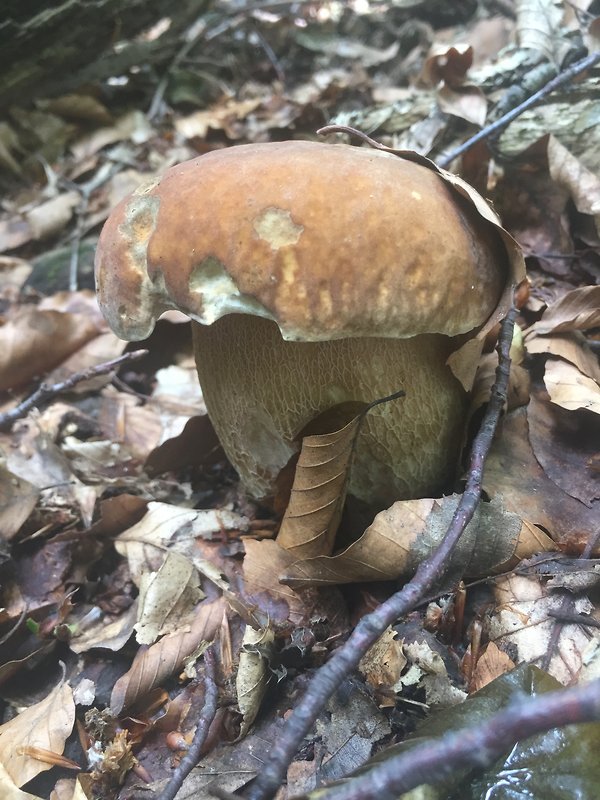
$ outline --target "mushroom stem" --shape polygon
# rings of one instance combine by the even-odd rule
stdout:
[[[464,431],[466,393],[445,362],[457,345],[455,339],[439,334],[424,334],[407,339],[351,338],[317,342],[285,342],[275,322],[254,316],[234,314],[223,317],[209,326],[193,323],[194,346],[198,373],[209,414],[225,450],[249,492],[257,498],[271,496],[278,473],[299,449],[298,435],[315,416],[340,403],[353,400],[368,402],[404,388],[406,398],[378,407],[368,414],[359,434],[348,491],[378,510],[401,498],[435,495],[446,488],[454,475]]]

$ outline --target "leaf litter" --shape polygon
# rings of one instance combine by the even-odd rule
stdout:
[[[165,741],[183,725],[182,707],[210,642],[220,648],[222,705],[211,749],[203,758],[204,775],[190,776],[185,791],[216,782],[234,791],[259,770],[254,756],[276,737],[273,714],[287,716],[306,670],[322,662],[363,613],[386,596],[391,583],[411,575],[442,534],[457,497],[423,498],[395,504],[356,532],[343,511],[353,432],[329,426],[328,457],[311,461],[310,446],[323,446],[314,430],[307,432],[290,504],[284,487],[278,500],[284,519],[244,497],[206,418],[181,320],[161,321],[146,361],[89,381],[0,434],[0,511],[2,586],[0,678],[7,713],[0,731],[0,785],[6,798],[89,799],[94,783],[115,798],[122,780],[129,798],[144,797],[149,786],[164,786],[174,761]],[[403,739],[430,706],[451,704],[520,671],[522,662],[536,663],[565,683],[598,674],[594,563],[571,568],[597,529],[599,463],[593,442],[598,426],[598,218],[600,154],[597,130],[586,127],[598,78],[594,72],[514,121],[490,149],[506,160],[501,170],[485,148],[472,159],[480,190],[492,199],[527,255],[531,286],[519,318],[524,342],[506,416],[486,468],[486,501],[439,587],[441,596],[410,616],[418,634],[391,629],[360,664],[372,696],[353,684],[345,700],[334,696],[304,757],[288,767],[288,797],[359,766],[384,744]],[[289,74],[283,83],[268,55],[251,66],[272,76],[232,74],[216,55],[204,93],[175,68],[168,91],[176,110],[166,129],[132,108],[109,109],[90,94],[66,95],[37,110],[15,113],[0,134],[0,169],[30,177],[27,153],[36,124],[57,137],[43,183],[11,191],[0,217],[0,337],[4,336],[0,365],[1,411],[13,406],[43,380],[50,384],[123,353],[124,344],[106,330],[92,295],[53,284],[46,264],[58,263],[66,276],[79,230],[92,240],[111,208],[143,180],[188,157],[228,144],[309,135],[323,123],[355,124],[394,148],[411,147],[434,158],[490,119],[507,94],[535,69],[558,68],[582,19],[563,3],[525,0],[485,38],[480,19],[414,22],[396,8],[394,41],[377,7],[336,18],[330,7],[292,27],[286,14],[252,18]],[[96,767],[75,751],[84,775],[75,780],[62,778],[47,760],[75,747],[74,719],[97,752]],[[109,707],[122,728],[101,739],[96,716]],[[484,353],[474,419],[496,364]],[[461,621],[457,577],[477,577],[467,589],[467,620]],[[54,688],[47,666],[64,661],[67,681]],[[32,676],[38,689],[17,702],[15,690]],[[573,593],[572,622],[560,622],[566,592]],[[51,776],[45,787],[26,789],[37,770]],[[232,34],[231,58],[247,58]],[[108,689],[97,679],[105,668],[111,676]],[[541,553],[549,566],[539,567],[534,554]],[[482,619],[481,645],[473,632]]]

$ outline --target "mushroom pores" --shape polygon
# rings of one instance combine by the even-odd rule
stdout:
[[[508,279],[508,253],[496,228],[432,168],[377,150],[308,142],[284,142],[227,148],[178,165],[125,199],[110,216],[100,237],[96,260],[99,303],[116,334],[131,340],[147,337],[162,312],[176,307],[192,317],[198,372],[208,411],[220,439],[247,490],[257,498],[271,494],[278,474],[299,447],[298,434],[314,417],[334,405],[349,400],[371,401],[404,388],[406,398],[371,411],[359,433],[349,491],[376,508],[402,498],[429,495],[445,489],[454,471],[463,436],[467,391],[448,366],[448,358],[493,316]]]

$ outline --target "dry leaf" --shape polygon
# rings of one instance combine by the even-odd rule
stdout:
[[[397,684],[407,663],[403,650],[403,642],[398,637],[397,633],[389,626],[373,646],[368,650],[359,663],[358,668],[368,684],[376,693],[383,688],[389,690]],[[384,692],[378,699],[380,705],[394,705],[394,700],[386,699]]]
[[[328,555],[332,552],[336,532],[339,524],[345,498],[354,444],[363,416],[359,415],[341,429],[331,433],[303,437],[301,451],[297,465],[289,503],[283,519],[277,541],[280,546],[293,552],[296,558],[304,558],[323,554]]]
[[[600,476],[591,467],[594,457],[598,455],[600,436],[600,420],[590,419],[588,415],[567,411],[556,405],[548,402],[545,393],[536,391],[532,396],[527,412],[529,425],[529,437],[532,449],[538,462],[548,477],[565,492],[591,508],[593,503],[600,498]]]
[[[239,665],[236,677],[236,693],[239,709],[242,715],[239,738],[244,737],[257,715],[268,684],[269,674],[268,662],[270,653],[273,649],[274,639],[274,634],[272,630],[256,630],[250,626],[246,626],[239,658]]]
[[[138,615],[135,630],[138,643],[148,645],[154,643],[159,636],[181,628],[188,622],[194,607],[204,595],[199,588],[199,577],[197,571],[189,559],[173,551],[166,553],[162,564],[156,572],[147,572],[142,574],[139,582]]]
[[[19,748],[38,748],[62,755],[65,742],[72,730],[75,717],[75,707],[70,686],[62,681],[44,700],[26,709],[11,720],[0,727],[0,761],[12,779],[18,786],[22,786],[41,772],[50,769],[51,765],[19,753]]]
[[[42,800],[40,797],[21,790],[16,785],[2,764],[0,762],[0,795],[3,800]]]
[[[568,410],[586,409],[600,415],[600,384],[584,375],[573,365],[558,359],[548,359],[545,366],[544,382],[552,402]]]
[[[561,29],[564,10],[561,0],[517,0],[517,33],[520,46],[525,49],[535,50],[544,54],[546,58],[559,66],[569,47],[569,43],[564,36]]]
[[[535,331],[527,339],[526,346],[528,351],[531,355],[542,354],[552,355],[570,362],[582,373],[600,383],[600,367],[597,356],[592,352],[583,335],[578,331],[537,335]]]
[[[501,675],[514,669],[515,665],[511,658],[497,646],[494,642],[490,642],[487,646],[484,653],[480,656],[475,667],[469,686],[470,692],[476,692]]]
[[[551,134],[548,139],[547,151],[550,174],[555,181],[568,189],[578,211],[594,217],[597,232],[600,233],[600,177],[584,166],[579,159],[575,156]]]
[[[598,528],[598,511],[590,508],[560,489],[545,473],[535,457],[530,445],[526,409],[518,409],[506,416],[503,422],[501,435],[495,439],[486,463],[483,488],[490,497],[501,495],[506,508],[515,512],[524,520],[542,527],[556,542],[568,538],[577,538],[585,542],[592,531]]]
[[[437,499],[424,499],[398,502],[378,514],[362,536],[339,555],[328,557],[324,556],[297,561],[287,569],[282,579],[293,587],[366,581],[393,580],[402,575],[413,574],[421,562],[428,557],[444,536],[460,497],[454,495]],[[452,573],[471,575],[488,574],[493,568],[505,564],[515,553],[522,520],[503,509],[502,504],[481,503],[477,515],[467,527],[450,561],[446,581]]]
[[[182,668],[185,659],[203,643],[211,644],[221,626],[222,616],[226,613],[227,605],[223,597],[211,602],[202,602],[198,607],[189,629],[181,630],[167,635],[149,647],[140,648],[129,671],[117,680],[111,695],[110,709],[115,716],[140,699],[153,689]]]
[[[26,480],[17,476],[0,465],[0,537],[9,540],[16,535],[35,507],[40,494],[37,488]]]
[[[561,593],[550,593],[538,577],[508,575],[498,579],[495,586],[496,608],[493,614],[486,618],[486,627],[489,638],[510,655],[515,663],[539,663],[548,653],[551,647],[551,657],[548,672],[565,685],[570,684],[576,679],[583,664],[583,654],[588,645],[589,636],[582,626],[575,624],[561,624],[558,641],[552,645],[552,635],[558,622],[549,614],[553,611],[559,612],[563,601]],[[575,614],[588,614],[593,610],[593,606],[587,597],[579,597],[573,600]]]
[[[537,322],[527,331],[526,339],[534,332],[540,334],[555,333],[565,331],[585,330],[600,326],[600,286],[587,286],[570,291],[546,309],[541,319]]]
[[[79,348],[98,335],[99,331],[94,321],[80,315],[33,308],[27,308],[20,311],[0,328],[0,391],[17,388],[37,376],[44,375],[63,361]]]

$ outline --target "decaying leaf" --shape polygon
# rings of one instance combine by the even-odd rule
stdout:
[[[562,624],[558,631],[558,642],[553,642],[552,637],[555,627],[560,623],[550,614],[560,611],[563,597],[560,593],[552,593],[537,576],[507,575],[497,579],[495,586],[496,608],[485,622],[489,639],[510,655],[515,664],[526,663],[538,664],[549,658],[548,672],[566,686],[575,682],[583,665],[583,654],[588,646],[590,634],[579,624]],[[573,599],[574,614],[589,614],[594,608],[588,597],[580,596]]]
[[[502,427],[502,435],[496,438],[487,461],[484,476],[484,489],[491,498],[501,494],[506,508],[518,514],[526,521],[542,527],[556,541],[562,542],[571,539],[585,542],[598,525],[598,511],[585,505],[565,492],[547,476],[535,457],[530,444],[526,409],[518,409],[505,416]]]
[[[600,499],[600,482],[598,474],[593,468],[594,457],[598,455],[598,441],[600,437],[600,419],[591,418],[589,415],[565,410],[553,403],[549,403],[544,393],[537,389],[532,395],[527,411],[530,444],[537,461],[549,478],[565,492],[591,508],[594,503]]]
[[[163,637],[156,643],[148,647],[142,646],[136,655],[130,669],[116,683],[112,691],[110,709],[116,715],[140,699],[174,673],[181,669],[186,658],[204,642],[208,644],[212,642],[220,627],[223,615],[226,611],[227,605],[223,598],[210,602],[204,602],[197,606],[196,613],[190,625],[185,629],[174,632]]]
[[[137,643],[148,645],[154,643],[159,636],[184,626],[193,612],[193,608],[202,597],[197,570],[188,558],[176,552],[167,552],[163,562],[157,571],[143,573],[140,580],[140,594],[138,600],[138,619],[135,626]]]
[[[563,8],[560,0],[517,0],[517,33],[521,47],[542,52],[548,60],[560,64],[568,46],[566,41],[560,30],[563,16]]]
[[[256,630],[250,626],[246,626],[239,658],[239,665],[236,677],[236,692],[239,709],[242,715],[239,738],[245,735],[256,717],[266,690],[269,678],[269,669],[268,665],[269,655],[274,643],[274,634],[272,630]]]
[[[407,659],[403,651],[403,642],[392,628],[388,627],[373,646],[368,650],[359,663],[358,668],[365,680],[375,692],[380,705],[394,706],[396,698],[377,694],[380,689],[391,689],[396,686],[407,663]]]
[[[41,772],[50,769],[51,765],[19,752],[25,748],[38,748],[58,754],[62,754],[65,742],[73,727],[75,716],[75,706],[70,686],[62,681],[44,700],[31,706],[0,727],[0,760],[6,771],[17,786],[22,786]]]
[[[493,642],[489,642],[484,652],[478,659],[472,674],[469,686],[470,692],[474,692],[478,691],[492,681],[515,668],[513,660]]]
[[[466,692],[455,686],[448,673],[445,663],[439,654],[424,640],[404,643],[403,650],[407,658],[409,668],[399,681],[403,686],[416,685],[425,690],[427,704],[443,708],[461,703],[467,696]]]
[[[403,575],[412,574],[443,538],[460,497],[456,495],[442,498],[400,501],[378,514],[362,536],[340,554],[329,557],[324,556],[297,561],[286,570],[283,578],[291,587],[363,581],[391,580]],[[452,574],[471,575],[486,574],[495,567],[499,567],[511,559],[516,550],[522,523],[518,517],[505,511],[501,504],[482,503],[474,520],[468,526],[453,554],[447,577]]]
[[[23,478],[18,477],[0,465],[0,536],[8,540],[13,538],[34,509],[40,493],[37,488]]]
[[[290,500],[282,522],[277,541],[280,546],[291,551],[297,558],[331,554],[345,498],[354,443],[362,420],[360,414],[339,430],[329,433],[303,437],[301,453],[296,468]]]

